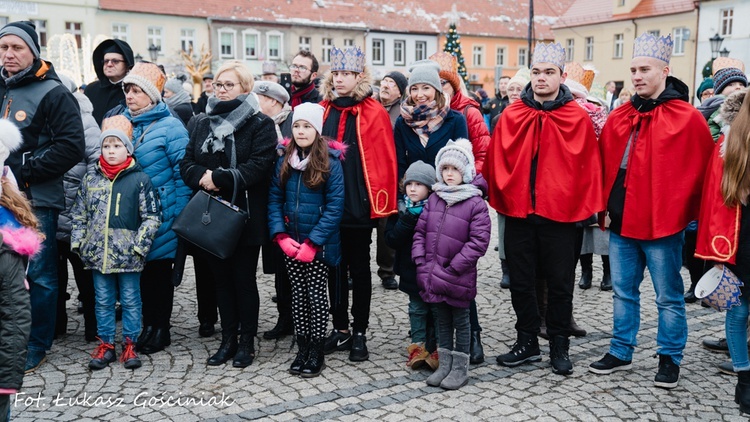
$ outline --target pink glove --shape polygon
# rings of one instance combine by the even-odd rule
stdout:
[[[17,394],[18,390],[17,389],[7,388],[0,388],[0,395],[10,395]]]
[[[293,239],[286,233],[279,233],[273,240],[279,245],[282,250],[287,256],[291,258],[295,258],[298,253],[300,249],[300,244]]]
[[[305,263],[309,263],[313,261],[317,252],[316,246],[311,243],[307,238],[300,247],[297,255],[295,259],[301,262]]]

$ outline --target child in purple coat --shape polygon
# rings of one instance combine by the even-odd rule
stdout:
[[[427,202],[416,226],[412,251],[412,257],[417,267],[417,279],[422,299],[431,304],[437,319],[439,346],[439,367],[426,381],[429,386],[439,386],[446,389],[457,389],[468,383],[468,374],[470,335],[469,310],[470,301],[476,297],[477,261],[486,253],[491,233],[491,223],[487,206],[483,198],[487,188],[485,180],[476,173],[471,143],[464,138],[447,143],[436,155],[436,173],[438,181],[433,187],[434,192]]]

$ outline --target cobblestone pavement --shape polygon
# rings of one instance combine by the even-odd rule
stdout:
[[[54,344],[47,361],[39,370],[26,376],[23,390],[12,407],[14,421],[114,420],[118,421],[277,420],[389,420],[583,420],[587,421],[644,420],[746,420],[732,400],[736,378],[719,374],[714,367],[728,356],[712,353],[700,347],[701,338],[723,336],[724,315],[696,304],[687,304],[690,333],[678,387],[670,391],[652,386],[658,360],[654,357],[657,320],[650,278],[643,282],[641,328],[632,371],[600,376],[587,372],[587,365],[607,352],[611,329],[612,294],[598,290],[602,262],[595,256],[594,287],[588,290],[575,289],[574,314],[578,323],[589,331],[586,337],[572,339],[570,352],[575,372],[568,377],[551,374],[547,342],[541,341],[544,357],[541,363],[510,369],[496,365],[494,357],[507,351],[515,339],[514,316],[508,290],[499,289],[500,267],[496,252],[491,251],[480,261],[478,305],[487,362],[470,367],[470,383],[458,391],[449,391],[426,386],[427,371],[413,371],[405,367],[408,338],[407,295],[382,289],[373,266],[373,303],[368,342],[371,360],[360,363],[349,362],[347,353],[338,352],[326,358],[327,367],[319,378],[305,379],[287,374],[286,370],[293,357],[290,335],[278,341],[256,340],[257,357],[254,363],[242,371],[228,366],[208,367],[205,360],[219,347],[220,333],[210,338],[199,338],[192,268],[187,269],[184,283],[176,290],[171,346],[164,352],[142,357],[144,366],[134,371],[126,370],[119,363],[94,373],[86,367],[94,344],[84,343],[82,316],[75,313],[75,300],[68,302],[68,334]],[[272,277],[260,276],[258,282],[261,296],[260,333],[273,327],[276,319]]]

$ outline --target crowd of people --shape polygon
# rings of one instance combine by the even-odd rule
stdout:
[[[749,147],[750,112],[744,64],[734,59],[716,59],[712,74],[695,93],[702,106],[694,108],[687,85],[670,74],[671,37],[644,34],[635,40],[629,88],[608,81],[603,99],[591,92],[596,71],[565,59],[565,49],[557,43],[536,43],[530,68],[499,79],[495,98],[466,90],[454,56],[443,51],[410,65],[409,76],[394,70],[375,83],[359,47],[332,48],[330,71],[321,75],[314,54],[301,50],[290,63],[291,89],[280,85],[276,65],[267,62],[259,81],[242,61],[228,61],[203,78],[203,93],[193,101],[181,78],[169,78],[157,64],[135,60],[131,48],[122,40],[105,40],[92,52],[97,78],[82,91],[41,56],[36,30],[30,22],[12,22],[0,28],[0,89],[4,119],[0,121],[0,157],[3,167],[0,201],[0,336],[4,339],[0,357],[0,415],[8,415],[9,397],[20,389],[24,375],[43,365],[55,337],[67,333],[66,297],[69,264],[73,269],[84,320],[84,340],[97,343],[87,366],[100,371],[117,360],[116,320],[122,318],[121,363],[132,370],[143,364],[138,354],[155,354],[169,347],[174,287],[180,282],[186,255],[194,257],[199,336],[212,337],[220,320],[221,340],[206,365],[244,368],[253,365],[260,307],[256,271],[274,274],[278,321],[263,337],[270,340],[293,334],[297,347],[287,372],[307,378],[322,374],[327,354],[344,351],[353,363],[369,360],[367,338],[372,304],[371,242],[375,231],[378,273],[383,288],[403,290],[411,329],[404,360],[411,369],[431,368],[426,384],[456,390],[469,382],[469,365],[485,362],[477,303],[477,262],[490,248],[490,207],[496,212],[502,280],[498,288],[508,288],[516,318],[516,341],[495,362],[512,367],[542,360],[538,338],[549,340],[552,373],[571,375],[570,337],[587,335],[572,318],[576,267],[581,262],[580,289],[593,287],[593,254],[601,255],[604,273],[600,289],[614,292],[613,330],[609,350],[587,369],[602,375],[630,369],[639,331],[640,287],[647,267],[656,292],[658,367],[653,385],[668,389],[677,387],[687,334],[686,303],[696,302],[696,283],[713,264],[730,269],[747,287],[750,277]],[[174,234],[173,223],[200,190],[229,201],[247,217],[232,255],[222,258]],[[750,364],[747,347],[747,294],[726,315],[726,340],[703,342],[709,348],[730,351],[741,412],[750,412]],[[690,269],[691,287],[685,293],[680,268]]]

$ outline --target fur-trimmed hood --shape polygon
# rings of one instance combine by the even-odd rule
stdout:
[[[355,101],[361,101],[372,95],[372,77],[368,66],[365,66],[360,79],[354,89],[351,96]],[[339,97],[335,92],[333,85],[333,74],[329,71],[322,80],[320,89],[322,94],[323,100],[332,101]]]
[[[338,160],[344,161],[346,151],[348,147],[344,143],[337,141],[333,139],[327,138],[329,151],[329,155],[335,157],[340,159]],[[277,144],[277,152],[279,156],[283,156],[287,147],[291,141],[291,138],[285,138]]]
[[[25,257],[33,257],[41,248],[41,239],[38,232],[30,228],[25,227],[15,228],[9,226],[0,227],[0,241],[2,244],[1,248],[7,248]]]
[[[745,98],[748,88],[735,92],[727,96],[720,108],[719,115],[724,125],[731,125],[738,113]]]

